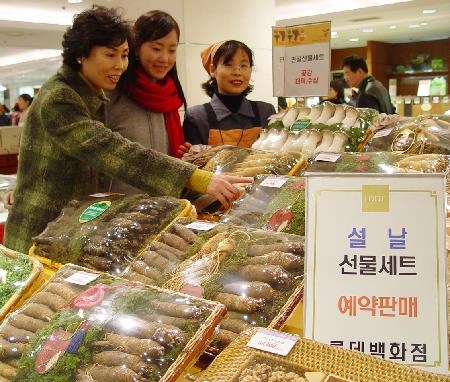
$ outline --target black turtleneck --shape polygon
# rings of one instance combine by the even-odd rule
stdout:
[[[236,113],[238,111],[244,97],[244,94],[242,93],[238,95],[226,95],[218,93],[215,93],[222,102],[232,113]]]

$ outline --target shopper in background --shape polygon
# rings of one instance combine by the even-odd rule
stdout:
[[[328,94],[328,96],[324,98],[321,102],[327,101],[336,104],[345,104],[346,102],[344,92],[344,80],[342,79],[337,79],[330,81],[330,86]]]
[[[227,144],[244,147],[250,147],[254,141],[258,138],[261,128],[266,125],[269,117],[276,112],[272,104],[260,101],[250,101],[245,97],[254,89],[250,83],[253,65],[253,52],[247,45],[242,42],[234,40],[216,42],[201,52],[201,57],[203,66],[210,76],[209,80],[202,84],[202,89],[212,98],[209,103],[194,106],[187,109],[183,126],[186,141],[192,144],[199,144],[215,146]]]
[[[29,108],[33,100],[33,97],[32,97],[28,94],[25,93],[18,96],[17,103],[20,113],[20,117],[18,123],[19,126],[24,126],[28,113]]]
[[[76,15],[72,26],[68,28],[63,37],[63,66],[42,87],[34,101],[22,134],[19,166],[13,204],[6,223],[5,246],[26,253],[31,245],[33,237],[43,231],[47,224],[58,216],[64,206],[72,199],[81,197],[100,190],[97,176],[99,172],[131,184],[153,195],[165,195],[178,196],[186,185],[197,192],[205,192],[215,197],[227,207],[240,195],[233,182],[248,183],[252,178],[218,175],[199,170],[193,165],[144,147],[113,132],[103,124],[105,107],[107,100],[103,91],[113,91],[128,65],[129,43],[131,39],[131,31],[128,23],[124,21],[116,9],[95,6]]]
[[[357,94],[352,99],[352,104],[360,108],[371,108],[377,110],[381,113],[391,114],[395,114],[395,108],[392,104],[389,94],[385,87],[377,80],[373,76],[368,73],[368,69],[366,61],[362,57],[355,55],[344,57],[342,64],[342,68],[344,73],[344,77],[349,86],[353,88],[357,88]]]
[[[21,113],[17,102],[16,102],[13,107],[10,115],[11,119],[11,123],[13,126],[17,126],[19,122]]]
[[[9,115],[6,114],[9,113],[9,109],[3,104],[0,104],[0,126],[10,126],[11,124],[11,119]]]
[[[145,147],[150,148],[174,156],[180,156],[178,149],[180,145],[184,144],[184,137],[179,112],[182,106],[186,107],[186,100],[177,74],[176,63],[177,50],[180,36],[179,26],[172,16],[163,11],[155,10],[141,15],[134,24],[134,51],[130,56],[130,64],[128,69],[122,77],[116,90],[109,96],[111,100],[107,108],[107,126],[132,141],[141,143]],[[141,191],[115,179],[111,186],[111,191],[126,193],[135,193]]]

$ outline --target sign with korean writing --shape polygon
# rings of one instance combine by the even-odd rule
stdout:
[[[435,372],[448,373],[445,220],[444,176],[440,174],[409,174],[361,176],[309,173],[307,177],[307,221],[305,321],[305,337],[324,343],[360,351],[378,357]]]
[[[331,22],[282,27],[273,27],[272,32],[273,85],[274,96],[285,97],[308,96],[319,96],[328,94],[330,73],[330,48]]]

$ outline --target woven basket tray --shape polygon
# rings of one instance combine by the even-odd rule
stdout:
[[[197,382],[237,382],[239,376],[245,367],[254,360],[268,364],[282,365],[297,373],[308,372],[320,372],[326,375],[330,374],[342,379],[355,382],[449,382],[449,377],[430,373],[406,366],[387,361],[357,352],[338,348],[323,344],[310,340],[300,338],[289,354],[285,357],[279,356],[251,348],[246,346],[251,337],[256,333],[257,328],[251,328],[243,333],[216,358],[197,380]]]
[[[29,259],[32,265],[32,269],[30,274],[24,282],[22,286],[17,290],[0,309],[0,323],[7,314],[17,309],[45,282],[45,278],[43,276],[43,267],[40,262],[31,257]],[[12,259],[16,259],[19,253],[3,246],[0,246],[0,252],[7,257]]]

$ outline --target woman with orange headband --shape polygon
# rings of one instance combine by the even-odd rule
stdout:
[[[253,65],[253,52],[246,44],[235,40],[228,40],[213,44],[201,53],[202,65],[211,77],[201,86],[212,99],[209,103],[194,106],[187,109],[183,126],[186,141],[192,144],[199,144],[215,146],[228,144],[243,147],[250,147],[254,141],[258,138],[261,128],[266,125],[269,117],[276,112],[272,104],[260,101],[250,101],[245,97],[254,89],[250,82]]]

